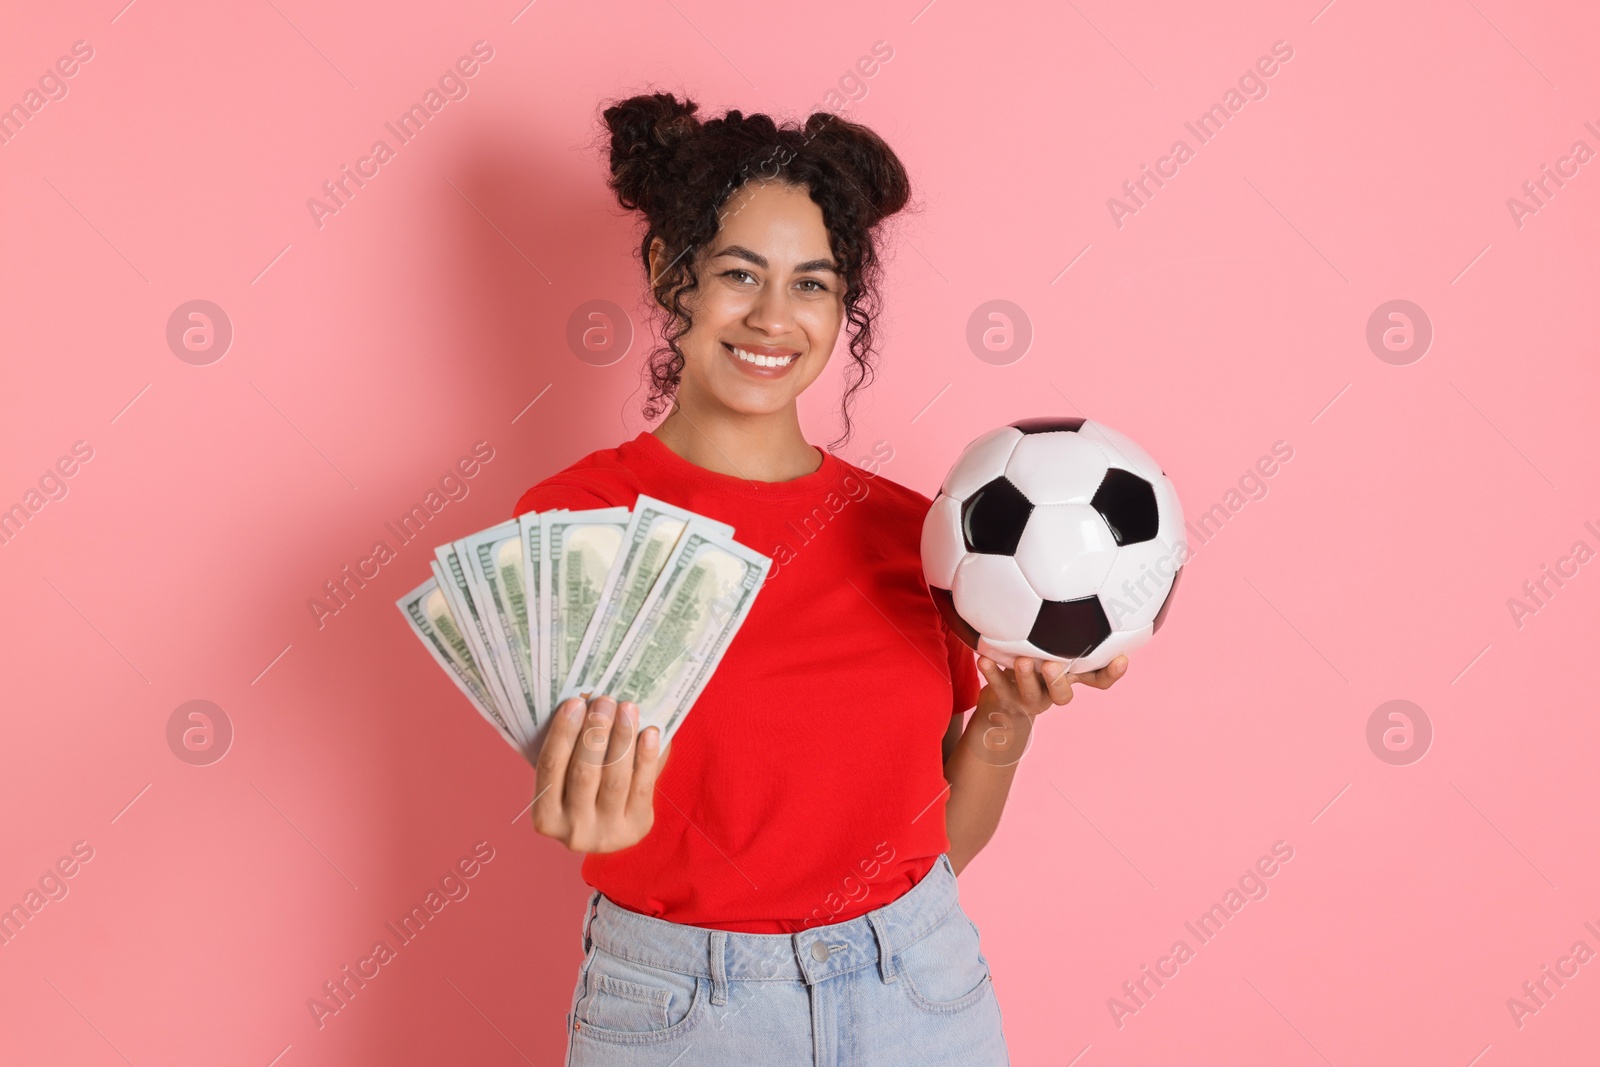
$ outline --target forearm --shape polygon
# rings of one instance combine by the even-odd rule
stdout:
[[[950,861],[957,874],[987,844],[998,826],[1021,755],[1026,746],[1029,726],[997,713],[987,714],[980,708],[975,711],[945,764],[945,776],[950,786],[945,812]]]

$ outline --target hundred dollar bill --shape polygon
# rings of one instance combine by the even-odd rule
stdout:
[[[458,626],[448,603],[435,578],[430,578],[395,602],[411,629],[468,700],[512,747],[525,754],[524,745],[517,739],[495,709],[479,674],[477,665]]]
[[[556,509],[546,512],[527,512],[518,517],[522,556],[522,571],[524,579],[524,595],[528,618],[529,635],[527,669],[532,682],[537,721],[542,725],[547,723],[552,709],[550,702],[552,694],[542,654],[540,613],[542,601],[542,585],[540,575],[542,517],[546,515],[563,514],[566,509]]]
[[[532,739],[537,731],[537,708],[533,695],[527,648],[527,622],[522,573],[522,553],[518,521],[510,520],[455,542],[456,555],[463,561],[475,603],[484,617],[502,686],[511,700],[512,724],[523,739]]]
[[[512,702],[500,680],[498,663],[484,618],[468,583],[467,574],[453,542],[436,547],[432,570],[459,626],[462,635],[478,666],[479,676],[492,700],[492,705],[516,737]]]
[[[731,540],[734,527],[640,493],[622,538],[622,550],[601,592],[599,604],[585,632],[566,680],[558,693],[558,702],[574,695],[591,696],[597,683],[670,557],[674,547],[687,526],[712,531]]]
[[[633,701],[639,708],[639,729],[658,725],[664,742],[670,739],[709,679],[744,620],[771,565],[770,559],[735,541],[707,532],[686,529],[649,596],[621,641],[619,648],[595,689],[620,701]]]
[[[621,548],[623,532],[631,514],[625,506],[599,509],[570,510],[541,516],[539,642],[541,659],[549,692],[549,710],[559,705],[559,692],[600,598],[600,594]]]

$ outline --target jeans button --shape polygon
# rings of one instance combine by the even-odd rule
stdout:
[[[810,952],[814,960],[821,962],[827,961],[831,953],[827,944],[817,941],[812,944]]]

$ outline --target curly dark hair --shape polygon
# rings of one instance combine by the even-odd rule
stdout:
[[[850,399],[873,377],[873,316],[879,309],[879,262],[874,236],[879,223],[906,206],[911,192],[905,168],[887,144],[870,129],[827,112],[815,112],[800,125],[775,123],[769,116],[732,111],[703,123],[695,117],[697,103],[666,93],[633,96],[604,109],[603,119],[610,132],[610,185],[623,208],[639,212],[647,222],[639,251],[648,280],[651,246],[658,237],[664,242],[668,264],[652,286],[662,344],[650,354],[647,367],[651,391],[642,408],[647,419],[657,418],[675,398],[685,360],[678,342],[693,326],[683,299],[699,287],[695,261],[720,229],[723,205],[748,181],[756,179],[804,187],[821,210],[844,285],[843,301],[852,360],[841,401],[842,435],[828,447],[830,451],[851,438]]]

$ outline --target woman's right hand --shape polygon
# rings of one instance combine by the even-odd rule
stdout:
[[[531,808],[535,831],[562,842],[571,851],[589,853],[615,852],[640,842],[654,823],[653,797],[656,780],[670,750],[659,748],[660,729],[652,725],[636,738],[638,708],[631,700],[618,705],[612,697],[602,695],[587,701],[574,696],[558,707],[536,761],[539,791]]]

